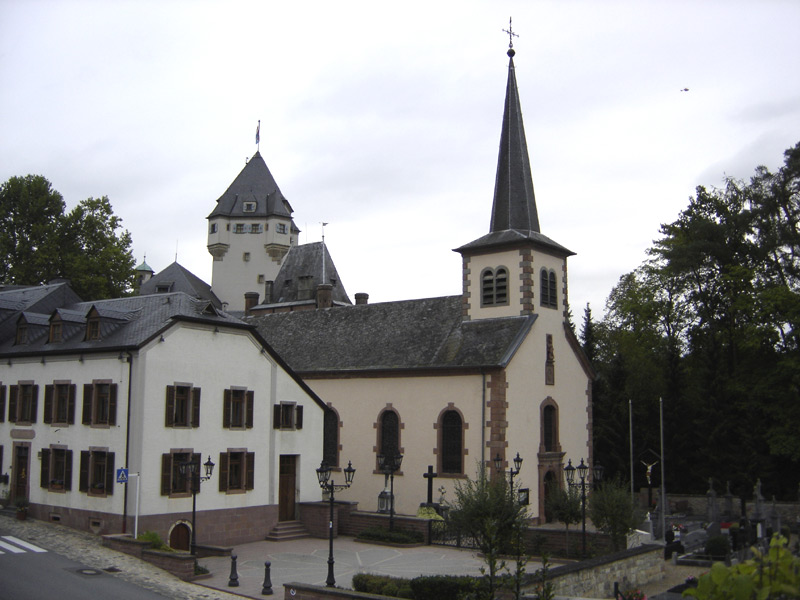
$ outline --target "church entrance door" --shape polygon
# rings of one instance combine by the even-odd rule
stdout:
[[[296,455],[280,455],[279,480],[279,521],[288,521],[296,519]]]

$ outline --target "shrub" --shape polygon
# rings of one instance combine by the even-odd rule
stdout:
[[[148,542],[151,544],[151,549],[158,551],[173,552],[174,550],[166,544],[164,542],[160,537],[158,533],[154,531],[146,531],[138,534],[137,540]]]
[[[722,535],[715,536],[708,539],[705,546],[705,554],[712,558],[714,560],[724,560],[730,551],[730,542],[728,536]]]
[[[415,598],[411,586],[411,581],[407,579],[387,576],[364,574],[353,575],[352,581],[353,589],[358,592],[411,599]]]
[[[414,600],[437,600],[462,598],[469,594],[488,587],[486,580],[467,576],[452,576],[439,575],[435,576],[421,576],[411,580],[411,588]]]
[[[403,544],[424,543],[424,536],[421,532],[415,531],[398,529],[391,531],[378,527],[371,527],[359,533],[356,539]]]

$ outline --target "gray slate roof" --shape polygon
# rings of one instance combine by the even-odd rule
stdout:
[[[530,330],[535,320],[535,316],[462,321],[462,296],[443,297],[264,315],[245,319],[249,323],[254,324],[271,346],[280,354],[293,370],[303,375],[343,373],[363,371],[448,370],[469,370],[505,366]]]
[[[287,199],[283,195],[259,151],[257,151],[224,193],[217,201],[215,208],[210,214],[208,218],[223,216],[238,218],[252,218],[256,217],[261,219],[271,216],[285,217],[291,219],[293,210]],[[244,202],[256,202],[256,207],[255,211],[244,212]],[[292,231],[296,233],[300,231],[292,221],[291,225]]]
[[[74,292],[67,282],[62,282],[38,286],[9,286],[0,288],[0,339],[4,339],[9,336],[15,334],[17,320],[22,311],[28,311],[45,314],[49,314],[57,308],[67,304],[81,302],[81,298]]]
[[[160,333],[176,320],[192,320],[218,324],[222,326],[246,328],[247,326],[237,319],[213,308],[209,302],[193,298],[183,293],[173,293],[130,297],[90,302],[81,302],[60,307],[65,312],[74,316],[70,321],[76,322],[74,315],[79,314],[86,316],[94,309],[101,318],[101,340],[87,342],[85,326],[64,327],[63,341],[49,344],[47,335],[37,335],[27,344],[15,344],[15,329],[0,340],[0,356],[7,357],[27,355],[67,354],[137,348]],[[23,317],[29,322],[40,326],[45,331],[51,314],[26,312]]]
[[[199,299],[212,302],[215,307],[221,308],[221,302],[212,290],[211,286],[182,266],[178,263],[174,262],[160,272],[154,275],[147,281],[141,285],[140,295],[155,294],[160,287],[168,286],[168,292],[182,292]]]
[[[317,242],[292,247],[285,257],[279,272],[275,280],[270,304],[294,302],[316,298],[316,289],[319,284],[328,283],[333,285],[332,294],[333,302],[339,304],[352,304],[339,277],[338,273],[332,259],[323,242]],[[323,281],[323,260],[325,276]]]

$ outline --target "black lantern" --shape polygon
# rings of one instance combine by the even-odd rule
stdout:
[[[189,479],[192,495],[192,520],[191,543],[191,554],[195,556],[197,547],[196,538],[196,496],[200,489],[200,485],[203,481],[207,481],[211,478],[215,464],[211,461],[210,454],[208,460],[203,465],[205,468],[205,475],[201,476],[199,471],[200,467],[199,460],[179,463],[178,468],[180,475],[185,480]]]
[[[349,460],[348,467],[343,470],[345,478],[345,484],[337,484],[330,479],[331,473],[331,467],[323,460],[316,471],[320,488],[329,494],[330,515],[329,528],[329,547],[328,572],[326,583],[328,587],[335,587],[334,568],[333,545],[334,500],[334,492],[349,488],[354,478],[355,470]]]

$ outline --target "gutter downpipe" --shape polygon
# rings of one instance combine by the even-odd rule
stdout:
[[[486,413],[486,375],[485,370],[481,370],[482,383],[481,406],[481,457],[481,478],[485,477],[485,467],[486,463],[485,459],[486,419],[485,415]]]
[[[132,370],[132,356],[129,350],[127,353],[128,371],[127,413],[126,420],[126,434],[125,457],[125,467],[129,468],[130,434],[131,412]],[[122,529],[122,533],[127,533],[128,503],[128,480],[124,485],[123,516]],[[139,482],[137,478],[137,493],[138,491]],[[137,494],[137,502],[138,500],[138,492]],[[138,509],[137,516],[138,518]]]

